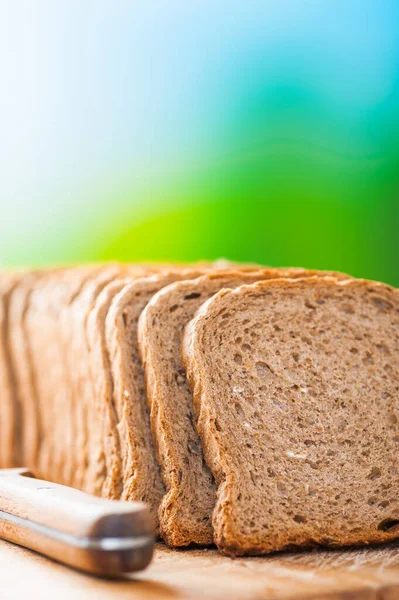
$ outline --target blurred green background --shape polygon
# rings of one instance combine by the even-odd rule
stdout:
[[[222,257],[265,264],[334,269],[399,285],[399,3],[389,0],[310,1],[189,3],[166,1],[160,4],[120,1],[25,2],[4,4],[0,9],[0,66],[1,70],[0,141],[0,260],[3,265],[42,265],[107,259],[130,260],[196,260]]]

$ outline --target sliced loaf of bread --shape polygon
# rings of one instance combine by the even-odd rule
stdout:
[[[21,464],[21,420],[18,400],[15,388],[15,375],[10,354],[9,340],[10,328],[9,314],[10,298],[15,288],[23,278],[23,273],[1,273],[0,278],[0,468],[8,468],[15,467]]]
[[[170,546],[185,546],[191,544],[209,544],[213,542],[212,514],[216,499],[216,490],[213,478],[204,460],[201,444],[195,428],[192,394],[187,384],[180,354],[180,348],[184,327],[192,318],[203,302],[223,288],[230,288],[278,277],[305,277],[315,275],[316,271],[308,271],[301,269],[276,269],[270,268],[251,272],[240,270],[211,273],[194,280],[176,282],[159,291],[151,300],[140,316],[138,334],[140,352],[145,372],[148,408],[150,412],[152,434],[156,453],[166,490],[159,509],[160,531],[163,538]]]
[[[144,374],[139,356],[137,337],[137,329],[139,316],[153,295],[166,285],[178,280],[197,277],[210,269],[205,267],[191,270],[171,269],[152,276],[140,278],[130,283],[114,296],[105,319],[105,333],[112,380],[112,385],[106,389],[111,396],[110,401],[119,438],[121,480],[120,484],[121,498],[127,500],[138,500],[146,502],[150,507],[156,528],[158,524],[157,512],[160,500],[164,493],[164,489],[154,452],[150,430],[149,417],[146,405]]]
[[[122,273],[131,272],[132,277],[137,269],[113,264],[105,266],[87,266],[60,270],[37,277],[25,299],[25,308],[20,336],[13,335],[15,351],[17,347],[18,338],[22,339],[26,362],[20,361],[17,367],[20,399],[23,408],[25,464],[34,470],[36,475],[95,493],[97,489],[87,483],[89,465],[95,461],[96,455],[90,444],[95,439],[99,445],[98,417],[92,405],[90,370],[85,326],[88,313],[97,296],[105,285]],[[138,273],[142,275],[144,270],[139,268]]]
[[[105,322],[106,316],[113,299],[131,279],[116,279],[108,283],[101,291],[87,317],[86,331],[88,346],[89,370],[93,391],[94,406],[100,425],[99,435],[103,443],[100,447],[100,454],[94,462],[100,467],[103,472],[101,479],[100,487],[96,484],[97,493],[107,498],[118,499],[121,494],[121,452],[112,399],[112,390],[113,384],[105,334]]]
[[[20,440],[20,449],[19,466],[25,466],[33,469],[37,467],[40,435],[39,428],[39,409],[35,394],[31,350],[26,333],[25,320],[29,305],[32,292],[39,279],[47,277],[48,272],[26,272],[14,289],[9,299],[8,316],[8,337],[9,367],[13,374],[15,403],[18,413]]]
[[[207,462],[218,486],[213,522],[215,541],[222,552],[230,555],[261,554],[294,546],[336,546],[385,542],[399,538],[399,291],[386,285],[362,280],[341,281],[319,277],[299,280],[279,279],[222,291],[205,303],[186,329],[182,346],[182,353],[198,419],[197,425]]]
[[[2,273],[0,283],[0,309],[1,331],[0,355],[1,421],[0,464],[5,466],[20,465],[28,466],[38,475],[114,498],[121,479],[117,476],[118,436],[115,423],[111,426],[112,404],[103,401],[102,392],[104,381],[110,378],[105,349],[104,328],[105,316],[120,277],[128,276],[130,281],[136,277],[169,270],[185,272],[188,265],[144,264],[123,264],[110,263],[19,273]],[[205,271],[221,268],[219,263],[203,263],[192,267],[196,275]]]
[[[34,282],[25,299],[25,310],[22,321],[21,334],[12,338],[15,351],[18,350],[18,337],[22,339],[26,361],[17,364],[18,380],[18,389],[23,409],[25,465],[29,467],[39,476],[70,485],[80,459],[76,445],[77,433],[71,415],[73,405],[70,367],[73,373],[80,366],[73,349],[64,338],[62,328],[64,314],[79,294],[86,281],[94,277],[97,270],[91,266],[86,268],[65,269],[58,272],[43,274]]]

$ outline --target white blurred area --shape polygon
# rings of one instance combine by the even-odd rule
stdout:
[[[174,28],[183,24],[190,9],[186,3],[177,2],[171,14],[164,7],[129,1],[79,1],[23,0],[16,2],[0,0],[0,7],[0,167],[0,262],[26,261],[37,246],[43,254],[45,245],[53,253],[81,230],[83,235],[111,210],[118,210],[117,201],[123,202],[123,195],[118,194],[118,188],[164,176],[186,160],[200,147],[205,128],[199,117],[201,74],[204,70],[202,53],[192,56],[189,69],[181,44],[190,50],[190,31],[182,29],[184,39],[175,37]]]
[[[130,189],[128,211],[139,220],[151,207],[140,205],[140,193],[133,190],[159,183],[216,155],[234,107],[235,94],[245,100],[246,79],[273,80],[280,61],[293,62],[296,82],[315,93],[322,106],[347,112],[348,121],[367,118],[367,111],[389,95],[398,61],[398,3],[387,1],[302,0],[213,2],[105,0],[0,0],[0,263],[11,264],[38,262],[47,256],[49,260],[79,259],[89,230],[95,236],[104,235],[111,214],[126,210],[124,190]]]

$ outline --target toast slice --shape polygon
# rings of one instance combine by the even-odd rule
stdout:
[[[207,274],[195,280],[176,282],[163,289],[154,296],[140,316],[138,334],[140,352],[145,372],[148,408],[150,412],[151,428],[157,460],[159,464],[166,490],[160,505],[159,514],[161,535],[168,545],[176,547],[194,544],[207,545],[213,542],[212,515],[216,500],[216,490],[213,478],[204,460],[200,439],[196,431],[192,395],[187,383],[180,355],[180,349],[184,326],[190,321],[203,302],[223,288],[231,288],[265,279],[280,277],[297,277],[312,276],[317,272],[300,269],[280,269],[268,268],[247,273],[240,269]]]
[[[25,448],[25,463],[39,476],[77,487],[82,487],[87,471],[88,456],[87,439],[82,432],[87,432],[87,411],[92,408],[82,393],[91,385],[87,360],[85,322],[88,308],[104,285],[117,276],[122,270],[131,268],[113,264],[107,266],[93,265],[63,269],[51,273],[40,273],[33,282],[29,293],[25,293],[25,310],[22,327],[18,336],[23,342],[27,362],[18,366],[21,399],[26,430],[24,434]],[[93,419],[90,425],[93,435],[97,435],[98,416],[91,414]]]
[[[112,396],[111,402],[119,436],[121,463],[121,498],[125,500],[145,501],[150,507],[156,528],[158,523],[157,512],[164,489],[154,452],[150,430],[149,417],[146,404],[144,374],[139,356],[137,337],[138,320],[142,311],[155,293],[172,282],[197,277],[210,270],[207,266],[201,268],[168,270],[152,276],[140,278],[125,286],[112,300],[105,322],[105,332],[112,377],[112,389],[108,388]]]
[[[101,355],[104,351],[104,334],[103,321],[95,322],[93,328],[89,323],[91,313],[96,311],[100,297],[105,294],[104,290],[117,283],[121,277],[131,280],[150,271],[151,266],[112,264],[97,267],[82,283],[79,277],[73,281],[68,301],[64,306],[59,323],[59,336],[63,343],[65,370],[68,400],[66,404],[69,422],[70,439],[68,443],[62,445],[62,451],[66,453],[64,463],[65,478],[71,485],[97,495],[102,495],[105,482],[112,469],[115,453],[112,449],[118,446],[117,433],[109,416],[109,407],[102,396],[97,396],[99,379],[109,376],[108,372],[102,370]],[[94,356],[90,349],[95,338],[96,350]]]
[[[31,349],[27,338],[25,321],[32,292],[40,277],[46,277],[48,272],[26,272],[14,289],[9,299],[8,317],[9,321],[8,334],[8,344],[10,364],[13,373],[15,402],[17,407],[20,433],[20,466],[25,466],[36,471],[38,462],[39,442],[41,435],[39,428],[39,409],[35,393],[35,385],[33,371]]]
[[[171,269],[185,271],[186,265],[144,264],[87,265],[54,270],[9,274],[4,273],[0,282],[1,308],[1,382],[2,395],[1,418],[2,436],[0,462],[5,465],[22,464],[31,468],[37,475],[78,487],[86,486],[89,491],[102,491],[104,470],[100,460],[100,476],[96,475],[95,453],[99,452],[103,461],[117,454],[99,451],[103,440],[117,439],[117,434],[108,430],[104,422],[106,408],[100,401],[97,406],[98,412],[88,416],[98,398],[91,388],[98,385],[98,373],[90,379],[91,367],[87,346],[92,329],[86,330],[88,315],[103,287],[124,273],[131,278]],[[99,324],[96,330],[98,344],[93,343],[99,350],[98,361],[104,348],[104,335]],[[23,445],[19,457],[10,456],[17,448],[13,441],[18,433]],[[204,263],[200,268],[206,270],[221,268],[218,263]],[[104,435],[97,432],[93,424],[101,419]],[[92,449],[88,445],[95,435],[99,438]],[[92,471],[89,477],[87,465],[90,458]],[[107,377],[106,371],[100,369],[100,376]],[[113,497],[112,482],[109,493]],[[90,483],[83,481],[91,476]],[[103,317],[107,309],[102,307]],[[82,354],[82,361],[76,358]]]
[[[112,389],[113,385],[110,362],[106,344],[105,329],[105,319],[113,299],[132,279],[116,279],[107,284],[101,291],[88,315],[86,328],[89,356],[89,369],[93,390],[93,395],[97,404],[96,409],[101,420],[101,438],[104,442],[102,459],[98,463],[104,465],[105,473],[98,493],[105,497],[113,499],[119,499],[121,495],[121,454],[119,435],[116,426],[116,421],[112,399]]]
[[[0,397],[0,468],[8,468],[15,467],[21,464],[20,413],[18,400],[15,387],[15,375],[10,353],[9,342],[9,310],[10,298],[15,288],[23,278],[23,273],[2,273],[0,277],[0,388],[1,392]]]
[[[63,337],[65,346],[69,348],[67,370],[69,375],[71,395],[70,408],[70,418],[74,435],[74,457],[79,459],[78,465],[71,460],[67,463],[73,470],[71,474],[71,485],[97,495],[101,495],[102,488],[107,475],[108,459],[112,460],[107,454],[107,449],[115,445],[116,432],[111,424],[105,436],[103,419],[105,415],[105,407],[100,399],[96,397],[92,369],[87,328],[87,324],[89,316],[103,290],[116,279],[122,276],[120,268],[103,269],[93,277],[87,280],[78,294],[65,310],[62,321]]]
[[[84,349],[81,364],[86,366],[85,371],[81,374],[78,393],[80,400],[74,404],[79,407],[80,415],[76,420],[77,424],[83,424],[83,438],[82,451],[90,456],[91,466],[85,467],[82,476],[87,477],[87,482],[83,483],[78,470],[76,485],[108,498],[118,499],[122,493],[122,467],[121,454],[125,449],[121,446],[117,425],[118,421],[112,396],[114,385],[105,332],[106,318],[116,296],[129,285],[134,285],[134,280],[160,273],[161,280],[164,272],[168,282],[170,276],[177,277],[186,272],[185,267],[180,265],[145,264],[137,265],[119,265],[110,272],[108,269],[102,272],[100,278],[90,282],[82,292],[77,305],[73,310],[74,330],[85,331],[86,344],[79,342],[79,346]],[[100,424],[96,431],[97,439],[87,431],[88,425],[96,421]],[[71,330],[68,317],[64,328]],[[70,340],[71,345],[78,339],[74,332],[74,340]],[[213,269],[213,265],[204,266],[203,269]],[[84,404],[81,397],[89,398]],[[91,441],[92,447],[87,446],[87,440]],[[90,459],[86,458],[85,465]],[[81,389],[83,384],[85,391]]]
[[[115,297],[121,298],[122,291],[130,285],[135,289],[140,286],[141,278],[159,273],[159,282],[174,280],[191,274],[196,275],[219,267],[214,263],[205,263],[188,271],[185,265],[155,264],[112,265],[101,269],[99,275],[87,282],[82,290],[64,316],[64,333],[67,345],[73,349],[72,356],[80,355],[79,365],[70,364],[68,371],[72,374],[71,388],[76,390],[76,396],[79,400],[73,402],[76,441],[81,450],[77,455],[85,457],[74,471],[73,485],[109,498],[119,498],[123,492],[122,457],[127,451],[118,431],[118,418],[113,399],[114,382],[111,362],[105,332],[105,323],[108,312],[114,304]],[[136,310],[141,311],[145,290],[139,300],[135,299]],[[133,499],[139,499],[133,491]],[[120,377],[117,370],[115,377]],[[94,423],[99,424],[95,429]],[[137,285],[133,282],[138,279]]]
[[[30,467],[36,475],[66,484],[72,483],[66,473],[73,470],[75,465],[71,466],[74,455],[71,441],[74,437],[75,432],[71,430],[70,416],[71,406],[71,388],[67,364],[68,352],[64,345],[61,331],[62,313],[79,292],[85,281],[95,275],[95,267],[80,267],[45,273],[39,273],[25,294],[25,305],[21,329],[13,331],[14,348],[18,350],[18,337],[23,343],[26,361],[18,365],[18,373],[19,391],[24,419],[24,464]],[[17,298],[15,304],[17,309]]]
[[[223,290],[204,304],[196,316],[187,326],[182,345],[182,353],[198,419],[197,425],[207,462],[218,486],[216,506],[213,517],[215,541],[221,551],[229,555],[262,554],[295,546],[341,546],[387,542],[399,537],[399,476],[398,459],[399,437],[399,291],[386,285],[362,280],[338,281],[334,279],[317,277],[303,280],[282,279],[262,282],[232,290]]]

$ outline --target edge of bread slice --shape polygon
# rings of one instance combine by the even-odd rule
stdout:
[[[110,377],[105,338],[105,314],[114,295],[109,292],[123,280],[132,280],[147,273],[150,269],[141,265],[112,263],[101,267],[87,280],[66,308],[62,316],[62,332],[65,344],[68,348],[68,370],[70,377],[70,390],[69,397],[71,429],[74,435],[74,456],[79,458],[71,474],[71,485],[97,495],[106,495],[110,497],[118,497],[115,487],[115,476],[114,469],[118,460],[117,450],[119,446],[118,434],[110,412],[109,400],[103,393],[102,382]],[[70,465],[74,465],[73,461],[69,461]]]

